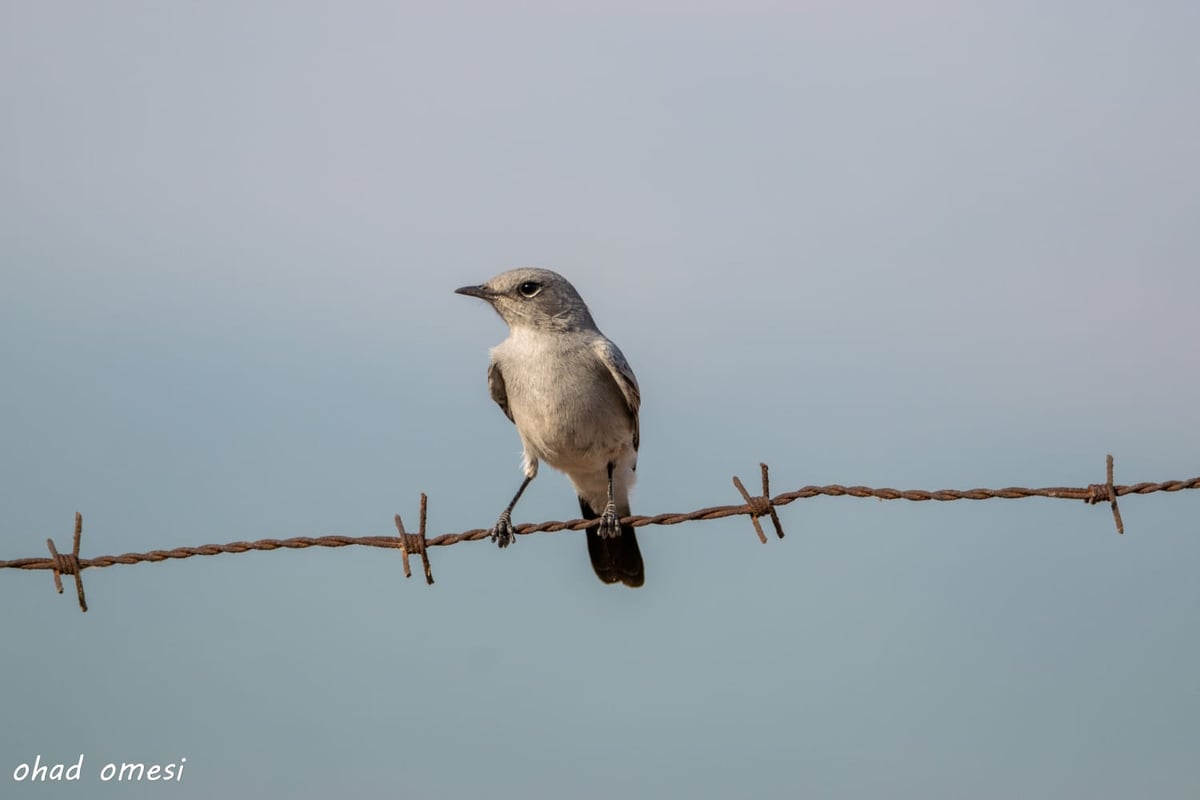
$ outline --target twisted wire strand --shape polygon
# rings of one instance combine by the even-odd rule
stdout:
[[[844,496],[885,500],[934,501],[1045,498],[1080,500],[1091,503],[1107,501],[1127,495],[1200,489],[1199,476],[1191,479],[1140,483],[1128,485],[1094,484],[1088,487],[1061,487],[1027,488],[1022,487],[927,490],[903,490],[839,485],[807,486],[769,498],[753,497],[749,503],[708,507],[685,513],[664,513],[651,516],[627,516],[620,521],[638,527],[653,525],[673,525],[692,521],[718,519],[741,515],[762,516],[770,509],[817,496]],[[329,535],[316,537],[269,538],[252,541],[240,541],[86,558],[75,556],[78,570],[142,563],[153,563],[199,556],[318,547],[333,548],[353,546],[399,549],[401,545],[398,537]],[[547,521],[514,526],[518,535],[582,530],[595,521],[580,518],[564,521]],[[53,570],[69,574],[63,567],[65,556],[40,557],[0,560],[0,569]],[[425,539],[425,547],[440,547],[490,538],[490,529],[477,528],[457,533],[447,533]]]

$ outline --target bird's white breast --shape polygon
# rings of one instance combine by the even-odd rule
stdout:
[[[632,455],[632,415],[614,379],[592,349],[591,342],[600,334],[593,332],[548,332],[519,328],[492,351],[493,358],[500,366],[513,419],[530,454],[569,474],[603,470],[608,461],[625,461],[624,455]]]

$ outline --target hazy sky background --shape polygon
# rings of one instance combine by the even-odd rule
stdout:
[[[441,3],[0,2],[0,18],[0,559],[42,555],[47,535],[67,549],[75,510],[85,514],[85,556],[263,537],[390,534],[396,511],[415,525],[418,492],[429,493],[431,534],[490,525],[519,482],[519,439],[486,393],[486,352],[505,328],[484,304],[451,291],[517,265],[549,266],[570,277],[638,373],[644,398],[636,512],[649,514],[738,501],[731,474],[755,486],[758,461],[771,463],[774,491],[832,482],[914,488],[1085,485],[1102,480],[1104,453],[1115,453],[1118,483],[1200,475],[1197,299],[1200,295],[1200,7],[1193,3]],[[525,536],[507,551],[476,542],[433,551],[434,587],[402,578],[398,552],[360,549],[260,553],[86,571],[87,615],[42,572],[0,571],[5,708],[0,725],[0,795],[7,797],[665,797],[1184,797],[1200,795],[1199,491],[1124,499],[1125,537],[1116,536],[1108,507],[1044,500],[920,504],[821,497],[782,510],[787,539],[759,545],[746,518],[641,530],[648,582],[637,592],[598,583],[579,534]],[[578,510],[567,480],[546,469],[517,508],[517,522],[572,518]],[[141,790],[97,780],[106,761],[178,762],[188,762],[180,784]],[[34,757],[70,762],[85,753],[83,787],[14,784],[11,770]]]

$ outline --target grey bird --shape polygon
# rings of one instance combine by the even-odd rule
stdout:
[[[497,275],[482,285],[458,288],[456,293],[485,299],[509,326],[509,337],[490,351],[488,380],[491,397],[515,425],[522,442],[524,481],[491,530],[491,538],[502,548],[514,541],[511,512],[538,470],[540,460],[567,475],[577,492],[582,515],[597,522],[586,529],[587,546],[593,569],[602,582],[638,587],[644,583],[644,566],[633,527],[618,520],[630,513],[629,494],[634,482],[639,436],[640,391],[633,372],[619,348],[599,331],[584,301],[570,282],[557,273],[546,269],[518,268]]]

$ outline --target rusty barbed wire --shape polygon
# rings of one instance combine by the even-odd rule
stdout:
[[[771,497],[768,465],[760,463],[762,494],[751,496],[737,475],[731,481],[745,502],[740,505],[713,506],[686,513],[665,513],[652,516],[626,516],[619,521],[638,527],[664,525],[748,515],[760,542],[768,542],[758,518],[769,516],[778,539],[785,535],[776,509],[798,500],[822,496],[845,496],[883,500],[936,501],[1043,498],[1082,500],[1090,505],[1109,502],[1118,534],[1125,532],[1117,500],[1120,496],[1200,489],[1200,476],[1189,479],[1127,485],[1114,484],[1113,456],[1106,456],[1106,482],[1082,487],[1065,487],[984,489],[902,490],[841,485],[809,486]],[[482,528],[426,538],[427,495],[420,494],[418,533],[407,533],[399,514],[394,515],[397,536],[330,536],[242,541],[83,558],[79,556],[82,530],[82,514],[76,513],[72,553],[59,553],[52,539],[47,539],[50,556],[0,561],[0,569],[52,570],[56,591],[63,594],[62,575],[74,575],[81,612],[87,610],[81,574],[84,569],[143,563],[152,563],[198,556],[319,547],[365,546],[401,550],[405,578],[411,577],[409,555],[420,555],[427,584],[434,583],[427,549],[490,538],[490,529]],[[581,519],[520,524],[513,528],[518,535],[582,530],[596,521]]]

